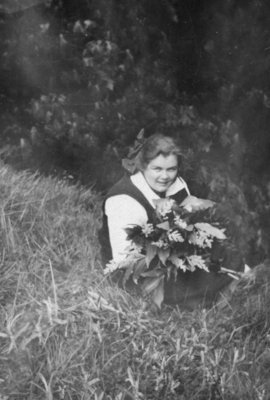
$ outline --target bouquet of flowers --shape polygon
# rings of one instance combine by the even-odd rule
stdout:
[[[123,284],[131,279],[136,283],[140,285],[144,294],[149,295],[159,308],[164,298],[164,279],[176,279],[179,271],[188,271],[193,272],[199,269],[209,272],[212,246],[215,241],[221,241],[226,240],[225,229],[219,226],[219,222],[213,222],[215,203],[209,200],[200,199],[189,195],[180,205],[170,198],[155,200],[156,209],[153,221],[142,226],[138,225],[131,226],[126,229],[131,245],[127,250],[126,259],[117,263],[112,261],[107,266],[105,274],[117,270],[123,270]]]

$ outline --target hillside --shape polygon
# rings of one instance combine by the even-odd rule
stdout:
[[[76,186],[69,186],[65,182],[24,172],[16,172],[1,164],[0,171],[1,236],[0,297],[0,400],[52,399],[77,400],[129,400],[134,399],[157,400],[185,400],[226,399],[265,400],[270,398],[270,293],[269,289],[270,269],[267,263],[258,267],[244,280],[239,281],[232,294],[210,310],[198,309],[192,312],[164,306],[159,312],[147,309],[142,299],[134,297],[112,285],[103,276],[96,233],[99,226],[100,212],[100,196],[91,190]]]

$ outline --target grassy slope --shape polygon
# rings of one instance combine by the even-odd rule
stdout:
[[[131,296],[104,280],[98,256],[98,246],[96,236],[100,214],[100,199],[95,193],[48,178],[42,178],[25,173],[15,173],[4,166],[0,166],[0,244],[1,248],[0,263],[0,400],[17,399],[91,399],[95,400],[162,399],[212,399],[268,399],[270,391],[270,320],[269,269],[262,266],[252,280],[240,282],[230,302],[209,310],[184,311],[164,307],[160,312],[146,311],[142,300]]]

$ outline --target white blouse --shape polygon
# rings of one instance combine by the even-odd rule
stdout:
[[[137,225],[142,225],[147,223],[148,217],[145,208],[136,200],[128,195],[122,194],[109,197],[105,203],[105,213],[108,219],[108,225],[110,242],[112,250],[113,258],[116,262],[122,260],[125,256],[125,251],[130,244],[130,242],[127,238],[127,234],[125,230],[128,226]],[[143,194],[152,206],[155,208],[153,200],[161,198],[151,188],[146,181],[142,172],[138,172],[131,176],[131,181]],[[187,193],[190,194],[186,183],[182,178],[178,177],[172,185],[168,189],[166,192],[166,197],[173,195],[183,189],[186,189]]]

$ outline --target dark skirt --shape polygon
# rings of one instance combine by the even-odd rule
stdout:
[[[177,278],[164,279],[164,303],[170,305],[176,305],[184,309],[193,309],[199,307],[207,308],[211,307],[220,296],[222,292],[233,280],[229,275],[220,272],[220,266],[218,262],[213,262],[210,273],[199,269],[193,272],[187,271],[186,272],[178,271]],[[236,250],[230,252],[227,248],[223,257],[222,266],[235,271],[243,271],[244,265],[242,258]],[[115,282],[121,287],[132,293],[140,294],[140,284],[135,284],[131,278],[123,284],[124,271],[116,271],[111,280]]]
[[[216,272],[208,272],[201,270],[197,270],[193,272],[188,271],[184,272],[179,272],[176,280],[172,278],[164,281],[164,303],[171,305],[180,305],[182,308],[193,309],[197,307],[201,307],[206,308],[211,306],[218,298],[222,290],[232,282],[232,278],[227,275]]]

